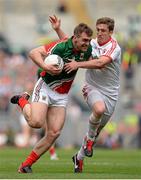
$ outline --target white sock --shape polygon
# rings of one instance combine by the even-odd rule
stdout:
[[[101,120],[102,119],[99,120],[92,115],[91,115],[89,119],[89,127],[87,135],[86,133],[87,138],[91,140],[92,141],[96,140],[95,139],[96,132],[100,124]],[[83,147],[85,144],[85,138],[84,136],[83,142],[79,151],[78,152],[77,156],[78,160],[83,160],[85,157],[84,148]]]
[[[96,132],[100,124],[101,120],[101,117],[100,119],[96,118],[92,115],[91,115],[89,119],[89,127],[87,135],[88,139],[92,140],[93,142],[96,134]]]
[[[79,160],[83,160],[85,157],[84,150],[82,146],[81,147],[79,151],[78,150],[77,159]]]

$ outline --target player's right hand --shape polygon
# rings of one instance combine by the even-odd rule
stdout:
[[[44,69],[46,72],[52,75],[56,75],[60,74],[62,70],[59,69],[57,65],[46,65]]]
[[[55,15],[51,16],[49,16],[49,20],[51,24],[53,29],[55,30],[59,29],[61,24],[61,20]]]

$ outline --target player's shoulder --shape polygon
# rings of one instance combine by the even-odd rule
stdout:
[[[117,38],[112,37],[110,43],[111,41],[111,45],[115,47],[117,50],[121,51],[121,48],[117,40],[115,39]]]
[[[113,44],[115,44],[115,45],[120,47],[118,42],[116,38],[115,37],[111,37],[111,41],[109,41]]]
[[[60,50],[58,51],[63,51],[65,47],[65,43],[69,40],[66,38],[59,40],[51,42],[51,43],[44,46],[47,52],[49,51],[53,51],[58,50],[56,51]]]
[[[62,39],[61,39],[54,41],[51,42],[48,44],[43,45],[46,47],[53,47],[57,45],[62,44],[66,42],[67,42],[68,38],[64,38]]]

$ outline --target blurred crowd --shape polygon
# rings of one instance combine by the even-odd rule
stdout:
[[[12,48],[4,36],[0,34],[0,146],[10,145],[14,145],[18,147],[28,147],[33,145],[41,136],[42,131],[38,130],[38,131],[31,129],[27,126],[26,122],[21,115],[20,111],[14,109],[19,107],[11,106],[9,100],[11,95],[19,93],[25,91],[25,90],[32,93],[32,91],[34,84],[37,79],[37,66],[30,60],[29,60],[27,55],[28,49],[16,48]],[[111,121],[106,126],[97,143],[99,147],[114,148],[128,147],[133,148],[141,148],[141,95],[138,91],[140,73],[139,73],[141,66],[141,42],[131,46],[129,42],[122,45],[123,52],[122,59],[122,82],[123,82],[121,95],[120,99],[121,99],[116,112]],[[80,95],[82,90],[78,88],[74,88],[71,93],[70,97],[70,101],[67,112],[67,117],[64,129],[62,134],[60,138],[58,139],[57,144],[60,147],[73,147],[80,146],[83,134],[86,130],[86,124],[88,119],[89,113],[89,108],[88,108]]]
[[[141,95],[140,91],[141,87],[141,40],[138,29],[141,20],[139,16],[133,15],[128,18],[129,26],[127,34],[129,34],[130,39],[121,38],[119,33],[117,38],[119,41],[122,48],[122,62],[121,69],[122,67],[121,80],[121,89],[119,101],[117,105],[116,111],[111,120],[107,125],[97,141],[99,147],[108,148],[141,148]],[[10,145],[20,147],[28,147],[33,146],[38,139],[42,136],[43,130],[36,130],[29,128],[19,109],[19,111],[16,110],[17,106],[12,106],[9,101],[12,95],[26,91],[30,92],[31,94],[35,83],[37,79],[37,67],[27,56],[29,49],[24,47],[22,48],[18,46],[14,47],[9,42],[3,34],[0,34],[0,148],[6,145]],[[80,84],[77,81],[70,94],[70,99],[68,107],[65,125],[61,135],[57,141],[56,145],[59,147],[65,147],[67,148],[81,146],[82,138],[86,131],[86,126],[90,112],[89,109],[84,101],[82,96]],[[69,11],[67,1],[63,0],[58,0],[55,6],[58,13],[67,15]],[[46,36],[47,32],[45,14],[43,20],[39,18],[37,29],[39,34]],[[8,6],[10,2],[8,1],[4,1],[1,5],[5,8],[5,12],[8,13],[16,11],[15,6]],[[32,0],[32,9],[29,11],[35,10],[34,15],[39,15],[42,13],[36,11],[40,9],[41,4],[37,0],[35,4]],[[98,0],[95,5],[92,0],[91,3],[92,11],[98,7]],[[21,2],[17,0],[17,4]],[[11,12],[9,8],[9,7],[11,7]],[[118,9],[117,3],[116,5]]]
[[[37,77],[36,76],[37,67],[28,59],[26,49],[22,49],[18,48],[14,49],[10,46],[6,38],[1,35],[0,38],[0,143],[1,145],[5,143],[6,142],[10,143],[14,140],[12,140],[12,136],[15,132],[18,127],[18,122],[17,120],[19,116],[20,112],[19,110],[17,114],[13,107],[11,106],[9,100],[11,96],[11,95],[22,92],[26,89],[32,89]]]

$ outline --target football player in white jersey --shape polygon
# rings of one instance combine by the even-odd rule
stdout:
[[[73,60],[65,65],[65,68],[68,73],[79,68],[87,68],[85,79],[86,80],[85,85],[83,89],[83,95],[92,112],[91,116],[89,118],[89,122],[88,131],[85,136],[81,147],[77,154],[73,156],[74,168],[74,172],[82,172],[83,165],[83,161],[85,156],[92,157],[93,153],[93,147],[99,134],[111,117],[114,111],[118,97],[120,84],[119,80],[120,76],[121,52],[121,49],[117,42],[112,36],[114,29],[114,20],[108,17],[102,17],[96,21],[96,31],[97,35],[96,39],[91,39],[92,52],[92,56],[90,60],[85,62],[77,62]],[[57,33],[60,38],[66,37],[66,34],[61,30],[60,25],[60,20],[55,15],[49,18],[53,28]]]

